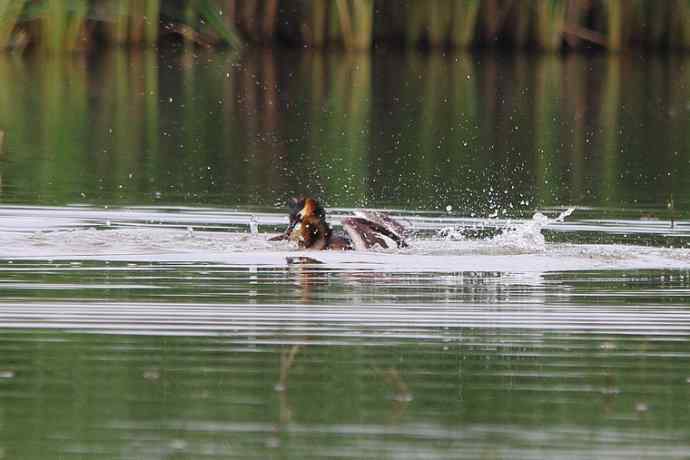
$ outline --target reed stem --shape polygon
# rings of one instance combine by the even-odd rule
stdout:
[[[0,0],[0,50],[11,47],[13,34],[17,22],[24,8],[25,0]]]
[[[157,44],[159,31],[160,0],[144,0],[144,36],[143,38],[145,45],[150,46]]]
[[[476,34],[478,16],[480,7],[480,0],[467,0],[463,1],[454,1],[451,5],[451,9],[450,14],[451,20],[449,37],[450,43],[454,46],[464,48],[468,47],[474,39]]]
[[[602,47],[614,52],[639,44],[655,48],[672,47],[690,49],[690,0],[353,0],[0,0],[0,49],[22,48],[29,43],[49,52],[87,49],[95,37],[103,37],[107,45],[154,46],[159,40],[162,23],[166,32],[171,31],[183,36],[190,46],[226,44],[236,48],[241,45],[235,26],[250,40],[263,43],[285,39],[300,46],[321,47],[337,44],[347,49],[370,49],[375,40],[400,43],[411,48],[424,44],[432,48],[454,47],[464,48],[474,44],[509,44],[515,48],[535,47],[547,51],[588,46]]]
[[[127,42],[129,21],[129,2],[124,0],[123,1],[115,2],[112,7],[113,8],[112,12],[113,16],[112,21],[108,26],[108,40],[113,44],[118,45],[122,45]]]
[[[73,2],[73,8],[70,14],[68,13],[65,24],[64,36],[63,40],[64,40],[63,46],[66,51],[73,51],[85,47],[86,43],[85,30],[88,7],[87,0],[77,0]]]
[[[567,4],[566,0],[535,0],[535,36],[537,44],[542,50],[553,51],[558,50],[561,46],[565,21],[565,16]]]

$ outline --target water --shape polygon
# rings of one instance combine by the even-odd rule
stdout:
[[[686,58],[594,57],[419,56],[377,52],[374,57],[250,52],[243,56],[163,51],[161,55],[138,53],[49,60],[0,58],[0,228],[0,458],[44,459],[119,458],[684,458],[690,456],[690,245],[686,86],[680,79],[689,69]],[[386,209],[413,228],[410,249],[366,252],[307,252],[266,238],[285,228],[284,198],[304,191],[322,196],[334,224],[360,206]],[[296,256],[308,256],[320,263],[288,264]]]

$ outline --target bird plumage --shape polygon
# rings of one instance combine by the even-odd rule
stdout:
[[[300,248],[319,250],[326,249],[347,250],[351,249],[362,250],[369,249],[377,245],[383,248],[400,247],[407,247],[405,236],[407,232],[404,226],[394,219],[383,213],[371,211],[358,211],[354,217],[347,217],[342,220],[342,225],[346,235],[339,235],[335,233],[327,222],[325,211],[315,199],[310,197],[291,198],[288,202],[289,224],[284,233],[270,239],[275,240],[289,239],[297,242]]]

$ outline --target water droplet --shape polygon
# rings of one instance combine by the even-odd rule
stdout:
[[[178,439],[173,439],[170,444],[170,446],[173,450],[180,451],[186,449],[187,445],[187,444],[184,440]]]
[[[280,447],[281,443],[279,439],[274,436],[270,436],[266,441],[266,447],[275,449]]]
[[[158,369],[149,369],[144,371],[143,375],[144,379],[151,381],[154,381],[159,379],[160,377],[160,373]]]
[[[0,369],[0,379],[13,379],[15,376],[15,371],[8,369]]]

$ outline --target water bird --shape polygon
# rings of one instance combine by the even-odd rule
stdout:
[[[407,233],[405,226],[389,216],[383,213],[372,211],[355,211],[355,216],[342,219],[341,223],[345,234],[335,233],[327,221],[324,208],[313,197],[296,197],[288,200],[289,220],[289,225],[283,234],[269,238],[273,241],[289,239],[297,242],[300,248],[318,250],[330,249],[335,250],[366,250],[378,245],[382,248],[403,247],[408,247],[405,237]]]

